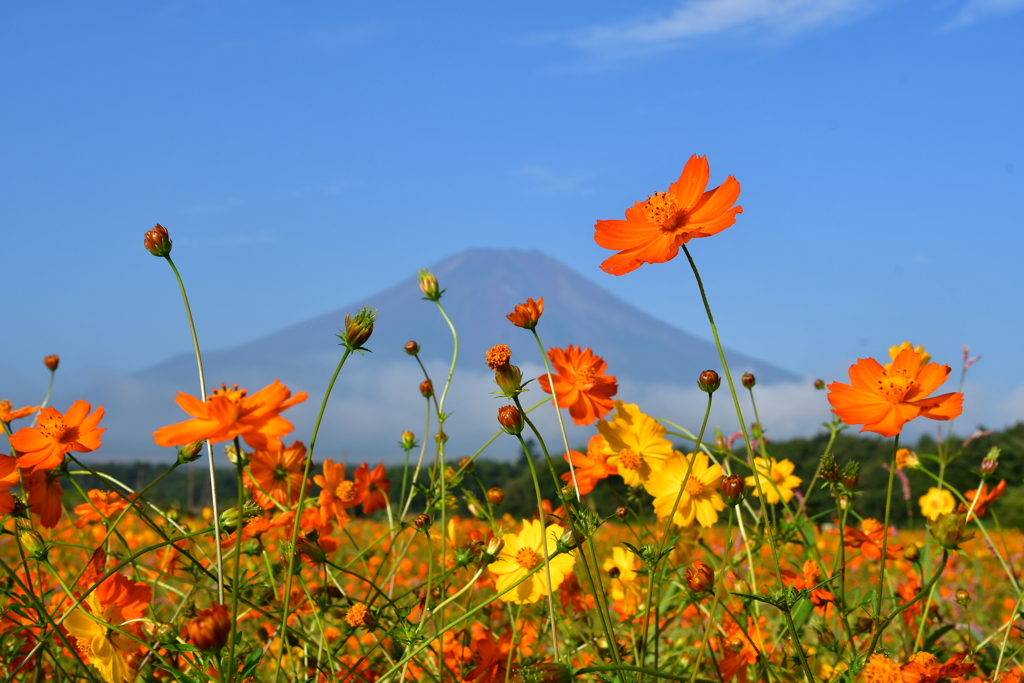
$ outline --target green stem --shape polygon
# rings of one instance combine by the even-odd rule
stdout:
[[[926,593],[930,593],[941,576],[948,562],[949,554],[948,550],[943,550],[942,560],[940,565],[926,585],[916,594],[914,598],[895,610],[882,621],[878,626],[873,636],[866,656],[869,657],[874,653],[877,646],[885,629],[898,615],[916,603],[924,597]],[[927,621],[927,614],[923,614],[923,618]]]
[[[214,524],[215,545],[218,585],[218,602],[224,604],[224,591],[223,558],[221,546],[221,533],[220,529],[215,470],[212,442],[206,441],[210,479],[212,507]],[[205,403],[207,399],[205,376],[198,339],[185,287],[179,272],[169,254],[165,257],[173,272],[179,285],[194,347],[198,370],[201,400]]]
[[[535,328],[530,331],[532,331],[543,361],[561,433],[566,454],[570,452],[570,448],[568,442],[562,414],[559,406],[550,364],[542,342]],[[572,482],[578,503],[582,500],[580,494],[575,472],[575,468],[571,457],[567,457]]]
[[[881,613],[886,571],[886,556],[889,533],[889,525],[893,487],[896,468],[896,455],[899,445],[899,433],[897,433],[894,440],[894,444],[891,458],[888,481],[885,511],[883,527],[878,594],[875,607],[874,620],[877,629],[881,623]]]
[[[693,681],[697,683],[719,683],[710,679],[696,678],[692,679],[642,667],[627,665],[614,665],[590,666],[575,670],[574,677],[578,677],[590,673],[596,673],[618,671],[627,671],[640,673],[662,679],[682,682]]]
[[[245,455],[241,448],[239,439],[236,435],[234,439],[237,481],[237,504],[238,517],[235,530],[234,569],[232,584],[231,625],[228,664],[225,676],[228,683],[233,681],[237,672],[235,665],[235,656],[238,626],[238,608],[240,589],[241,544],[245,522],[243,511],[244,488],[243,483],[243,471]]]
[[[326,407],[334,385],[347,359],[352,354],[352,349],[346,346],[345,350],[330,380],[319,410],[312,433],[306,460],[303,479],[301,484],[299,499],[295,508],[296,512],[291,535],[289,556],[287,567],[285,589],[277,632],[281,634],[282,642],[277,659],[275,678],[275,683],[279,682],[281,670],[281,661],[286,648],[284,637],[290,599],[290,593],[294,569],[295,557],[294,550],[297,542],[301,518],[301,510],[306,498],[310,473],[313,460],[313,454],[318,433]]]

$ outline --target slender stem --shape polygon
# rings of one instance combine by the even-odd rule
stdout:
[[[596,673],[618,671],[620,672],[625,671],[640,673],[662,679],[681,682],[694,681],[697,683],[719,683],[716,681],[701,678],[689,679],[685,677],[637,666],[624,665],[614,665],[590,666],[575,670],[574,675],[578,677],[588,673]]]
[[[214,524],[215,547],[218,583],[218,602],[224,604],[224,591],[223,558],[221,546],[221,536],[213,451],[211,441],[206,441],[210,477],[212,508]],[[199,378],[201,400],[205,403],[207,399],[205,376],[198,339],[185,287],[179,272],[169,254],[165,257],[172,270],[179,285],[188,322],[195,352]]]
[[[883,528],[881,554],[881,563],[878,592],[876,601],[874,617],[876,629],[881,625],[881,613],[886,571],[886,556],[889,533],[889,526],[891,503],[896,465],[896,455],[899,445],[899,433],[896,434],[894,442],[890,465]]]
[[[49,379],[48,388],[43,400],[35,414],[30,424],[30,427],[35,427],[37,423],[39,412],[48,405],[52,394],[56,371],[51,369],[51,374]]]
[[[536,328],[533,328],[532,331],[540,352],[545,369],[561,433],[566,454],[570,452],[570,448],[568,442],[562,414],[558,403],[558,399],[552,374],[550,363]],[[577,502],[581,502],[581,497],[575,472],[575,468],[571,457],[567,457],[572,482],[577,500]]]
[[[707,621],[704,625],[704,635],[694,665],[691,678],[691,683],[697,680],[696,676],[700,666],[702,657],[708,642],[711,630],[711,625],[715,623],[714,615],[718,605],[721,593],[725,590],[725,580],[727,572],[729,552],[732,546],[733,511],[730,507],[727,533],[725,537],[725,545],[719,574],[720,586],[715,592],[714,597]]]
[[[233,681],[237,672],[235,665],[235,658],[238,624],[238,608],[240,589],[241,544],[245,522],[243,511],[244,488],[243,483],[244,454],[241,448],[239,439],[236,435],[234,439],[237,481],[237,500],[236,507],[238,514],[235,530],[234,563],[234,570],[232,584],[231,625],[228,664],[225,674],[228,683]]]
[[[942,560],[938,568],[930,579],[915,596],[915,597],[895,610],[882,621],[878,626],[872,638],[868,651],[867,656],[873,654],[881,638],[882,634],[885,629],[893,620],[898,615],[916,603],[924,597],[926,593],[930,593],[941,576],[948,562],[949,554],[948,550],[943,550]],[[923,614],[923,619],[927,621],[927,614]]]
[[[334,385],[347,359],[353,352],[347,346],[332,376],[325,393],[314,426],[311,437],[302,481],[291,536],[290,547],[282,606],[277,632],[281,634],[282,644],[278,653],[275,677],[275,683],[279,681],[281,670],[281,662],[285,649],[285,631],[289,607],[291,587],[294,569],[295,557],[294,551],[297,541],[301,518],[301,510],[306,498],[310,473],[313,460],[313,454],[318,433],[326,407]]]

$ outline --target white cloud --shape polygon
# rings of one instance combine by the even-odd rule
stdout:
[[[1024,0],[968,0],[960,8],[949,22],[944,26],[942,30],[950,30],[967,26],[991,17],[1005,15],[1024,9]]]
[[[844,23],[865,15],[877,9],[884,0],[687,0],[668,16],[582,30],[570,36],[570,41],[576,48],[604,53],[609,56],[623,56],[674,47],[689,39],[729,32],[756,36],[771,40],[790,37],[822,27]],[[1019,0],[986,0],[1010,2]]]

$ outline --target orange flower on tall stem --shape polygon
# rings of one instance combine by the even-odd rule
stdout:
[[[64,621],[68,633],[76,639],[78,648],[91,664],[97,668],[109,683],[121,683],[134,679],[134,667],[128,657],[140,649],[140,645],[132,639],[108,627],[113,626],[138,638],[141,634],[141,623],[152,596],[151,588],[142,582],[134,583],[120,574],[113,574],[88,595],[84,604],[72,611]]]
[[[100,447],[102,434],[106,429],[97,427],[105,412],[102,405],[89,415],[91,404],[79,399],[63,414],[51,407],[43,408],[38,415],[38,427],[23,427],[10,437],[11,446],[17,453],[19,467],[28,470],[52,469],[60,465],[65,454],[73,450],[79,452],[90,452]]]
[[[613,464],[609,464],[607,460],[611,452],[603,436],[599,434],[592,436],[589,441],[586,455],[573,450],[564,455],[565,462],[572,464],[579,493],[585,495],[593,491],[598,481],[618,473],[618,467]],[[561,475],[561,479],[569,484],[573,483],[573,472],[566,472]]]
[[[554,370],[552,378],[559,408],[568,408],[574,423],[581,425],[591,424],[610,412],[614,406],[612,398],[617,392],[616,377],[603,374],[607,368],[606,362],[600,357],[593,354],[590,348],[582,350],[577,346],[569,345],[566,349],[552,348],[547,351]],[[543,374],[537,380],[544,392],[552,393],[552,388],[547,375]]]
[[[976,489],[969,490],[965,492],[964,497],[968,502],[968,506],[973,504],[974,508],[971,518],[975,515],[979,517],[985,516],[988,506],[1000,498],[1005,492],[1007,485],[1005,480],[1001,480],[998,485],[989,488],[988,484],[983,482],[981,487],[980,492]]]
[[[276,381],[249,397],[245,389],[229,388],[224,385],[212,394],[205,403],[181,391],[174,401],[194,419],[161,428],[154,433],[154,440],[158,445],[166,447],[184,445],[199,441],[221,442],[240,437],[251,447],[257,450],[277,450],[283,448],[280,438],[292,431],[294,426],[279,414],[289,408],[306,400],[307,394],[301,391],[293,397],[287,387]]]
[[[731,175],[721,185],[705,192],[709,178],[709,166],[706,158],[693,155],[687,162],[679,179],[670,186],[667,192],[657,192],[643,202],[637,202],[625,212],[625,220],[598,220],[595,226],[595,241],[602,247],[619,251],[601,264],[602,270],[618,276],[633,271],[644,263],[663,263],[674,258],[682,245],[693,239],[717,234],[734,224],[737,214],[742,212],[742,206],[733,206],[740,194],[740,183]]]
[[[286,449],[264,451],[258,450],[251,454],[249,462],[249,472],[244,473],[244,484],[251,490],[254,501],[264,509],[271,509],[278,505],[288,508],[298,502],[303,477],[306,458],[306,447],[302,442],[296,441]]]
[[[867,518],[862,521],[860,529],[848,526],[844,528],[843,540],[846,547],[852,549],[860,549],[863,556],[867,558],[877,560],[881,558],[881,549],[885,532],[884,526],[875,519]],[[891,543],[886,543],[886,558],[890,560],[899,559],[904,546]]]
[[[322,465],[323,475],[314,475],[314,482],[322,488],[318,499],[321,523],[325,525],[331,516],[335,517],[340,527],[344,528],[350,519],[346,509],[360,504],[363,500],[359,495],[355,482],[346,480],[344,463],[335,465],[332,459],[326,459]]]
[[[515,325],[526,329],[533,330],[536,326],[544,310],[544,299],[542,297],[535,301],[531,298],[527,298],[526,302],[515,306],[513,312],[506,315],[507,319]]]
[[[0,422],[9,423],[16,419],[26,417],[39,410],[40,406],[29,406],[14,410],[10,400],[4,399],[0,401]]]
[[[390,484],[382,462],[371,472],[365,462],[354,472],[356,495],[362,502],[362,509],[364,514],[371,514],[376,511],[387,507],[387,502],[390,491]]]
[[[961,415],[963,394],[955,392],[933,397],[927,397],[946,380],[951,370],[949,366],[932,363],[923,364],[923,355],[913,348],[904,348],[898,354],[888,370],[874,359],[860,359],[849,370],[851,385],[834,382],[829,385],[829,401],[835,414],[846,424],[863,425],[860,432],[869,431],[889,437],[899,434],[904,424],[920,416],[936,420],[951,420]]]

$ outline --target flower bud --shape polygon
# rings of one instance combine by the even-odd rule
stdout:
[[[961,589],[956,592],[955,597],[956,602],[961,606],[966,607],[971,601],[971,594],[967,590]]]
[[[743,375],[741,379],[742,385],[749,390],[753,388],[756,383],[756,379],[753,374],[748,372]]]
[[[414,433],[410,431],[403,431],[401,435],[400,446],[405,450],[411,450],[416,447],[416,442]]]
[[[227,442],[224,447],[224,451],[227,458],[231,463],[239,467],[244,467],[249,463],[248,455],[244,450],[239,448],[232,442]]]
[[[872,619],[868,617],[858,617],[854,625],[854,634],[861,634],[871,632],[874,626],[874,623]]]
[[[448,440],[448,435],[442,431],[438,431],[434,437],[435,442],[440,445],[446,443]]]
[[[940,515],[930,525],[930,533],[939,543],[942,547],[948,550],[956,550],[960,544],[974,537],[974,531],[966,532],[967,513],[952,512]]]
[[[621,569],[617,566],[613,566],[608,569],[608,574],[611,579],[618,579],[621,575]]]
[[[831,483],[836,483],[840,479],[841,473],[839,466],[831,452],[827,452],[822,457],[821,462],[820,475],[822,479]]]
[[[518,367],[509,363],[500,368],[495,371],[495,382],[503,394],[507,397],[511,398],[522,392],[522,372]]]
[[[721,383],[721,379],[718,373],[712,370],[705,370],[700,374],[697,382],[700,389],[705,392],[710,393],[714,393],[719,387]]]
[[[59,365],[60,358],[59,355],[53,354],[51,355],[47,355],[44,359],[44,364],[51,372],[56,371]]]
[[[734,507],[740,503],[744,496],[745,484],[744,479],[735,473],[722,478],[720,485],[720,493],[725,504],[730,507]]]
[[[477,519],[481,519],[482,520],[487,518],[487,514],[476,500],[469,500],[467,503],[467,509],[470,515]]]
[[[522,432],[524,425],[524,420],[519,410],[514,406],[503,406],[499,408],[497,419],[506,433],[513,435],[518,435]]]
[[[327,562],[327,553],[317,540],[306,538],[298,538],[295,549],[297,555],[313,565],[321,565]]]
[[[570,528],[565,530],[556,543],[556,548],[559,553],[568,553],[580,546],[585,539],[581,533]]]
[[[417,530],[424,531],[430,528],[432,521],[431,517],[426,514],[418,514],[414,520],[414,524]]]
[[[219,520],[219,524],[222,530],[229,534],[234,532],[239,526],[243,526],[249,521],[259,516],[262,511],[259,505],[250,500],[244,503],[240,511],[237,506],[228,509],[221,513]]]
[[[404,345],[404,349],[407,354],[411,356],[415,356],[419,354],[420,348],[419,344],[415,341],[409,341]]]
[[[713,587],[715,578],[714,573],[711,567],[699,560],[694,560],[690,567],[687,567],[685,573],[687,586],[695,593],[701,593],[710,591]]]
[[[505,546],[505,543],[502,537],[498,536],[490,539],[487,544],[484,552],[485,556],[496,559],[501,553]],[[492,563],[495,560],[491,560]]]
[[[30,529],[21,532],[19,536],[23,548],[27,556],[38,561],[47,562],[50,546],[39,533]]]
[[[177,448],[177,460],[179,464],[187,464],[195,461],[200,457],[203,443],[202,441],[197,441]]]
[[[209,608],[199,610],[194,618],[187,622],[186,629],[189,641],[201,650],[208,651],[221,649],[226,642],[231,630],[232,625],[229,611],[225,605],[215,603]]]
[[[501,504],[504,500],[505,495],[502,489],[498,487],[493,487],[487,490],[486,495],[488,502],[492,505],[496,506]]]
[[[816,630],[818,642],[824,648],[831,650],[837,646],[837,640],[833,632],[825,627],[820,629]]]
[[[842,485],[847,492],[855,492],[859,484],[859,464],[855,461],[851,461],[844,467],[841,481]]]
[[[166,257],[170,254],[172,247],[172,242],[169,237],[168,230],[159,224],[157,224],[154,228],[146,232],[144,236],[144,247],[153,255],[159,257]]]
[[[377,313],[375,308],[365,306],[355,315],[346,315],[343,329],[338,336],[341,340],[341,345],[346,346],[349,350],[354,351],[361,349],[363,345],[372,336]]]
[[[905,547],[903,553],[904,559],[913,563],[917,563],[920,558],[920,550],[916,545],[910,544]]]
[[[715,436],[714,443],[715,448],[721,451],[728,451],[728,441],[723,434],[720,433]]]
[[[623,520],[628,516],[628,508],[624,506],[618,506],[615,511],[615,515],[618,519]]]
[[[980,470],[983,479],[986,479],[992,475],[996,470],[998,466],[998,461],[987,457],[981,461]]]
[[[516,326],[530,330],[534,330],[543,312],[544,301],[543,296],[536,301],[529,297],[525,303],[516,305],[512,313],[507,314],[507,319],[511,321]]]
[[[823,380],[821,379],[815,379],[813,385],[816,390],[824,390],[825,388],[825,384]]]
[[[443,290],[439,290],[436,277],[427,269],[421,269],[418,276],[419,280],[419,286],[424,295],[427,300],[438,301],[443,293]]]
[[[426,379],[420,383],[419,387],[421,395],[425,398],[431,398],[433,395],[433,388],[431,379]]]
[[[571,483],[565,485],[561,487],[560,492],[560,496],[562,500],[566,501],[570,500],[574,497],[576,489]]]

